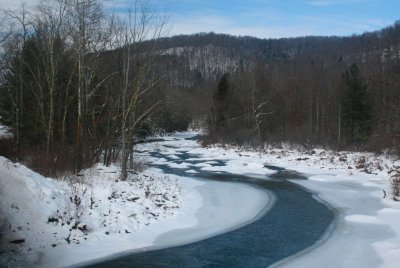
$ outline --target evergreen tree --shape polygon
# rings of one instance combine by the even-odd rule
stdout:
[[[22,50],[15,56],[10,64],[10,68],[4,77],[4,83],[0,91],[2,103],[0,104],[2,107],[1,119],[2,123],[10,127],[13,131],[17,144],[21,141],[38,142],[43,134],[38,124],[39,107],[35,101],[34,93],[36,88],[35,79],[40,79],[39,73],[44,73],[43,66],[39,64],[38,58],[39,50],[37,45],[38,41],[35,37],[29,37],[23,45]]]
[[[347,136],[347,141],[350,143],[356,143],[365,142],[368,138],[370,134],[372,125],[372,107],[371,102],[368,96],[368,86],[365,80],[362,76],[358,67],[356,64],[352,64],[343,76],[345,85],[345,89],[343,101],[343,121],[345,125],[345,129]]]
[[[215,99],[218,101],[222,102],[226,100],[229,92],[230,87],[227,74],[225,74],[221,79],[219,82],[216,93],[215,94]]]
[[[227,122],[226,122],[228,118],[228,100],[230,88],[230,85],[228,80],[228,76],[226,73],[220,80],[218,85],[217,90],[214,96],[215,111],[216,127],[217,129],[225,126]]]

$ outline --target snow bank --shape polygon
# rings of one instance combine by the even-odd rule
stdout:
[[[309,181],[296,182],[317,193],[319,197],[326,201],[334,207],[338,213],[336,227],[329,239],[306,254],[300,254],[295,258],[290,258],[282,262],[283,267],[386,267],[399,267],[400,259],[400,204],[387,198],[383,199],[383,189],[387,189],[387,179],[371,178],[375,175],[354,174],[350,176],[339,172],[335,173],[311,176]]]
[[[98,165],[84,172],[84,176],[71,178],[67,180],[55,180],[41,176],[22,165],[14,163],[0,156],[1,246],[0,266],[25,266],[29,264],[34,266],[49,267],[63,266],[75,263],[82,260],[75,257],[74,249],[79,249],[85,258],[98,256],[89,253],[99,254],[97,245],[108,241],[129,240],[135,232],[155,222],[172,217],[179,209],[183,201],[181,189],[176,178],[148,171],[123,182],[117,182],[119,176],[117,167],[105,167]],[[104,250],[103,254],[111,253]]]
[[[55,241],[52,231],[48,230],[46,225],[48,218],[55,214],[58,208],[64,206],[64,192],[52,181],[37,174],[25,167],[19,164],[13,163],[4,157],[0,157],[0,190],[1,196],[0,200],[1,234],[1,242],[0,246],[1,250],[0,266],[16,266],[31,263],[38,266],[39,258],[38,252],[43,250],[43,247],[51,246]],[[16,255],[11,251],[17,251]]]
[[[232,163],[224,169],[234,168],[238,172],[241,168],[243,173],[248,173],[256,171],[239,162],[258,162],[262,164],[273,165],[303,173],[307,176],[309,180],[292,180],[297,183],[316,193],[319,198],[331,205],[337,214],[336,226],[330,235],[326,237],[315,246],[297,254],[272,266],[275,267],[369,267],[373,268],[378,267],[392,268],[399,267],[400,259],[400,202],[393,201],[391,194],[390,178],[392,170],[399,170],[400,162],[390,157],[369,153],[337,152],[318,149],[307,151],[302,151],[285,148],[281,149],[271,148],[267,150],[252,151],[241,148],[224,149],[217,146],[208,147],[209,154],[203,157],[222,155]],[[196,149],[199,154],[203,149]]]

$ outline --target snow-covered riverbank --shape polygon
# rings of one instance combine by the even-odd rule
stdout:
[[[159,248],[193,242],[240,226],[256,218],[266,211],[273,203],[274,197],[264,191],[242,184],[206,181],[201,181],[191,178],[163,174],[161,170],[149,168],[133,179],[125,182],[118,181],[118,169],[114,167],[106,167],[98,165],[84,172],[84,176],[77,178],[83,182],[73,185],[66,182],[45,178],[23,166],[1,157],[0,168],[0,179],[2,228],[0,265],[7,267],[25,266],[42,267],[61,267],[85,263],[138,250]],[[150,162],[160,160],[147,157],[142,160]],[[157,149],[169,150],[158,142]],[[190,141],[190,145],[198,147],[194,141]],[[79,215],[79,220],[70,219]]]
[[[241,148],[225,148],[218,146],[208,148],[203,155],[203,159],[217,159],[221,156],[229,160],[224,170],[261,177],[274,172],[265,168],[268,164],[299,172],[307,176],[309,180],[292,180],[315,193],[318,197],[334,208],[337,213],[336,227],[331,234],[315,247],[307,250],[278,263],[274,267],[379,267],[395,268],[400,266],[400,202],[394,201],[391,197],[390,172],[399,168],[400,162],[383,156],[377,156],[370,153],[357,153],[325,151],[320,149],[307,152],[290,149],[271,149],[258,152],[248,150]],[[198,148],[191,151],[193,153],[204,153],[203,149]],[[206,168],[214,171],[215,167],[210,166]]]
[[[75,260],[81,259],[80,265],[87,264],[121,256],[132,252],[157,249],[180,245],[197,241],[241,226],[254,219],[262,213],[266,212],[269,205],[273,203],[273,196],[269,196],[263,191],[245,185],[230,183],[221,183],[209,181],[204,183],[188,178],[179,179],[184,192],[183,195],[187,198],[182,207],[174,216],[168,219],[156,222],[139,230],[126,239],[117,238],[113,240],[105,240],[100,243],[96,242],[96,246],[89,257],[87,251],[83,248],[84,252],[80,252],[76,246],[71,253],[70,258]],[[65,257],[65,253],[61,252],[58,255]],[[234,191],[235,195],[231,195]]]
[[[155,222],[173,217],[185,201],[178,180],[170,176],[162,176],[158,173],[146,171],[132,179],[124,182],[118,181],[119,176],[117,167],[104,167],[99,164],[86,171],[80,176],[56,180],[44,177],[21,165],[0,157],[1,246],[0,266],[7,266],[11,267],[32,265],[42,267],[57,267],[75,262],[74,254],[70,254],[73,250],[78,249],[90,257],[98,242],[112,240],[118,238],[124,239],[131,234]],[[60,252],[60,257],[54,258]]]
[[[394,268],[399,267],[400,261],[400,203],[392,200],[388,173],[378,171],[377,174],[368,174],[353,169],[351,173],[347,170],[339,169],[325,170],[324,165],[295,165],[287,163],[281,165],[310,175],[308,180],[295,182],[318,194],[320,198],[330,204],[338,213],[336,228],[328,240],[305,254],[301,254],[282,262],[282,267],[325,267],[329,268],[344,267],[377,267]]]

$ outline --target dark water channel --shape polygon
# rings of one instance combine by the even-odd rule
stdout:
[[[189,163],[188,168],[172,168],[166,165],[153,165],[162,169],[166,173],[187,176],[192,176],[204,180],[213,180],[246,183],[273,192],[276,197],[276,202],[269,212],[258,220],[239,229],[187,245],[158,250],[135,253],[130,253],[125,256],[92,265],[87,267],[217,267],[266,267],[274,263],[299,252],[315,244],[325,233],[334,220],[334,212],[315,199],[310,192],[287,180],[290,179],[307,179],[300,174],[277,167],[271,166],[265,166],[277,172],[266,180],[261,179],[250,176],[232,174],[225,172],[213,172],[201,170],[201,167],[196,167],[192,165],[208,161],[196,159],[196,155],[189,154],[182,150],[178,155],[179,159],[174,159],[159,152],[149,153],[154,157],[162,157],[173,163]],[[225,161],[214,161],[216,166],[224,166]],[[199,173],[190,175],[184,171],[191,169]]]

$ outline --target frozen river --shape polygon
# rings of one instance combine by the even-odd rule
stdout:
[[[306,190],[297,184],[289,181],[294,179],[303,180],[308,179],[300,174],[272,166],[264,166],[267,171],[264,177],[260,175],[237,173],[226,169],[226,161],[216,159],[204,159],[194,153],[188,153],[185,148],[179,146],[180,141],[175,139],[175,142],[159,146],[156,151],[142,151],[154,160],[151,166],[161,169],[167,174],[190,177],[205,182],[204,186],[199,187],[199,191],[203,193],[203,207],[199,210],[200,214],[206,215],[207,203],[213,203],[212,196],[207,201],[207,187],[213,187],[213,183],[226,183],[228,189],[232,184],[239,184],[245,187],[254,187],[261,191],[265,191],[265,196],[269,197],[269,202],[265,202],[265,206],[260,208],[257,216],[232,228],[214,232],[211,238],[209,230],[214,226],[201,224],[202,228],[189,228],[166,233],[157,238],[161,244],[168,245],[167,241],[172,240],[171,245],[184,244],[160,249],[154,247],[150,250],[125,254],[117,258],[97,263],[86,267],[267,267],[288,257],[304,251],[323,240],[333,226],[334,212],[314,197],[312,193]],[[204,237],[198,236],[193,241],[179,242],[179,238],[191,232],[205,232]],[[230,195],[240,194],[232,188]],[[182,141],[190,139],[182,136]],[[206,170],[204,166],[211,167]]]

